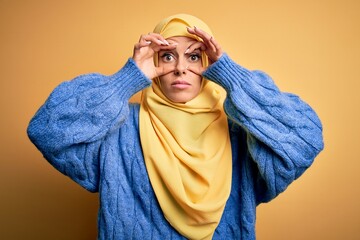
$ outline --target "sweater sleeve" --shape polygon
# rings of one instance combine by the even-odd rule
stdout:
[[[280,92],[270,77],[261,71],[250,71],[240,66],[231,60],[225,53],[219,60],[207,69],[203,76],[223,86],[227,92],[227,97],[224,104],[224,108],[230,120],[241,126],[247,133],[247,146],[252,160],[255,164],[257,171],[252,175],[256,178],[253,179],[257,204],[269,201],[285,190],[289,184],[300,176],[311,164],[323,147],[322,125],[318,117],[311,107],[294,94]]]
[[[129,112],[129,105],[128,101],[131,96],[142,89],[150,85],[151,81],[140,71],[131,57],[121,70],[114,74],[109,76],[102,75],[97,73],[81,75],[70,81],[60,84],[51,94],[47,100],[31,120],[27,130],[28,135],[30,139],[50,163],[61,172],[68,176],[88,190],[93,192],[98,191],[98,172],[100,148],[102,141],[106,135],[119,128],[127,117]]]

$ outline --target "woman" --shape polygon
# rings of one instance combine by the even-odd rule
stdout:
[[[280,92],[268,75],[258,71],[250,71],[233,62],[212,36],[210,29],[200,20],[190,15],[180,14],[163,19],[156,27],[153,33],[143,35],[135,46],[133,55],[120,71],[110,76],[95,74],[82,75],[57,87],[32,119],[28,128],[28,136],[53,166],[91,192],[99,192],[100,202],[98,221],[99,239],[255,239],[255,217],[257,205],[271,200],[284,190],[309,167],[323,147],[321,122],[314,111],[296,95]],[[142,90],[141,104],[128,104],[129,97]]]

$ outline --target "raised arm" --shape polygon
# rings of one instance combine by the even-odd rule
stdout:
[[[270,77],[261,71],[249,71],[234,62],[224,53],[221,58],[204,72],[205,77],[219,84],[225,88],[228,95],[224,105],[225,110],[229,118],[244,129],[247,133],[247,144],[250,155],[258,169],[258,173],[253,174],[258,179],[254,179],[258,203],[270,200],[286,189],[289,184],[297,178],[310,166],[317,155],[323,148],[322,124],[313,109],[296,95],[281,92],[276,86]]]
[[[30,139],[42,153],[49,162],[60,171],[90,191],[97,191],[98,175],[98,159],[99,151],[102,141],[106,135],[119,128],[128,115],[129,109],[128,101],[131,96],[142,89],[150,85],[151,81],[141,72],[133,60],[130,58],[123,68],[118,72],[110,76],[106,76],[99,74],[90,74],[82,75],[70,81],[60,84],[51,94],[45,103],[38,111],[30,122],[27,131]]]

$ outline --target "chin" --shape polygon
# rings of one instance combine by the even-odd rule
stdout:
[[[168,96],[167,98],[171,101],[175,103],[185,103],[190,101],[196,97],[197,96],[173,96],[175,97]]]

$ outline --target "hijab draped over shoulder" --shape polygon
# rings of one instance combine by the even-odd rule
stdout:
[[[215,83],[203,78],[201,90],[197,97],[185,103],[175,103],[166,98],[159,85],[159,78],[155,78],[151,87],[143,90],[141,102],[139,123],[140,127],[140,137],[146,166],[151,183],[158,201],[166,219],[179,233],[189,239],[211,239],[219,223],[231,190],[232,166],[231,150],[227,120],[223,107],[223,102],[225,98],[225,91]],[[159,34],[166,38],[178,36],[185,36],[201,41],[197,36],[188,33],[186,27],[197,27],[212,35],[211,31],[205,23],[193,16],[184,14],[179,14],[164,19],[155,27],[154,32]],[[204,67],[208,67],[208,58],[202,52],[202,63]],[[159,63],[157,53],[154,57],[155,66]]]

